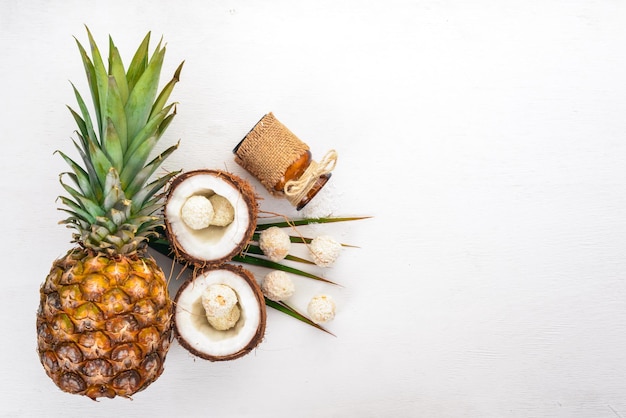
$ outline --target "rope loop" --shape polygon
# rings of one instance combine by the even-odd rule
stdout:
[[[312,161],[308,167],[299,179],[286,182],[284,189],[284,193],[287,199],[295,206],[304,199],[320,177],[331,172],[335,168],[338,155],[334,149],[327,152],[327,153],[319,163]]]

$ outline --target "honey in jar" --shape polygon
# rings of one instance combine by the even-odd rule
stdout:
[[[336,162],[336,152],[332,149],[320,163],[313,161],[311,152],[308,145],[299,139],[270,112],[262,117],[259,121],[233,150],[236,162],[257,178],[272,195],[286,197],[298,211],[306,206],[324,186],[330,178]]]

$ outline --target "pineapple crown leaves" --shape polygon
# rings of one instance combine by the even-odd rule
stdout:
[[[73,239],[86,247],[113,255],[132,253],[143,246],[145,241],[162,223],[161,217],[156,215],[162,207],[162,189],[179,172],[170,172],[155,180],[149,181],[165,159],[178,147],[178,143],[168,148],[149,161],[150,155],[176,114],[176,103],[168,104],[169,97],[179,79],[184,62],[179,65],[172,78],[159,93],[158,86],[166,48],[160,40],[151,57],[149,53],[150,32],[145,36],[134,55],[127,70],[124,66],[120,54],[110,36],[107,68],[90,31],[86,27],[91,57],[80,42],[76,40],[86,74],[94,110],[93,118],[78,89],[72,84],[79,111],[67,106],[78,127],[74,145],[82,161],[82,165],[61,151],[57,151],[70,167],[72,171],[60,174],[60,182],[68,195],[59,197],[64,206],[60,209],[70,215],[61,222],[77,230]],[[66,177],[71,180],[71,185],[65,182]]]

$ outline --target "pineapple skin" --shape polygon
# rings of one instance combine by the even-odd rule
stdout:
[[[162,374],[165,360],[172,338],[172,305],[163,271],[152,258],[133,255],[107,256],[78,246],[55,262],[40,289],[40,303],[37,314],[37,343],[40,360],[47,374],[62,391],[87,396],[94,400],[100,397],[130,396],[144,389]]]

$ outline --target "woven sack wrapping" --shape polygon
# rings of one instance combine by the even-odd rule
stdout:
[[[257,178],[272,195],[280,195],[283,191],[276,191],[274,186],[282,180],[287,169],[309,149],[308,145],[299,139],[270,112],[263,117],[244,138],[235,150],[235,161]]]

